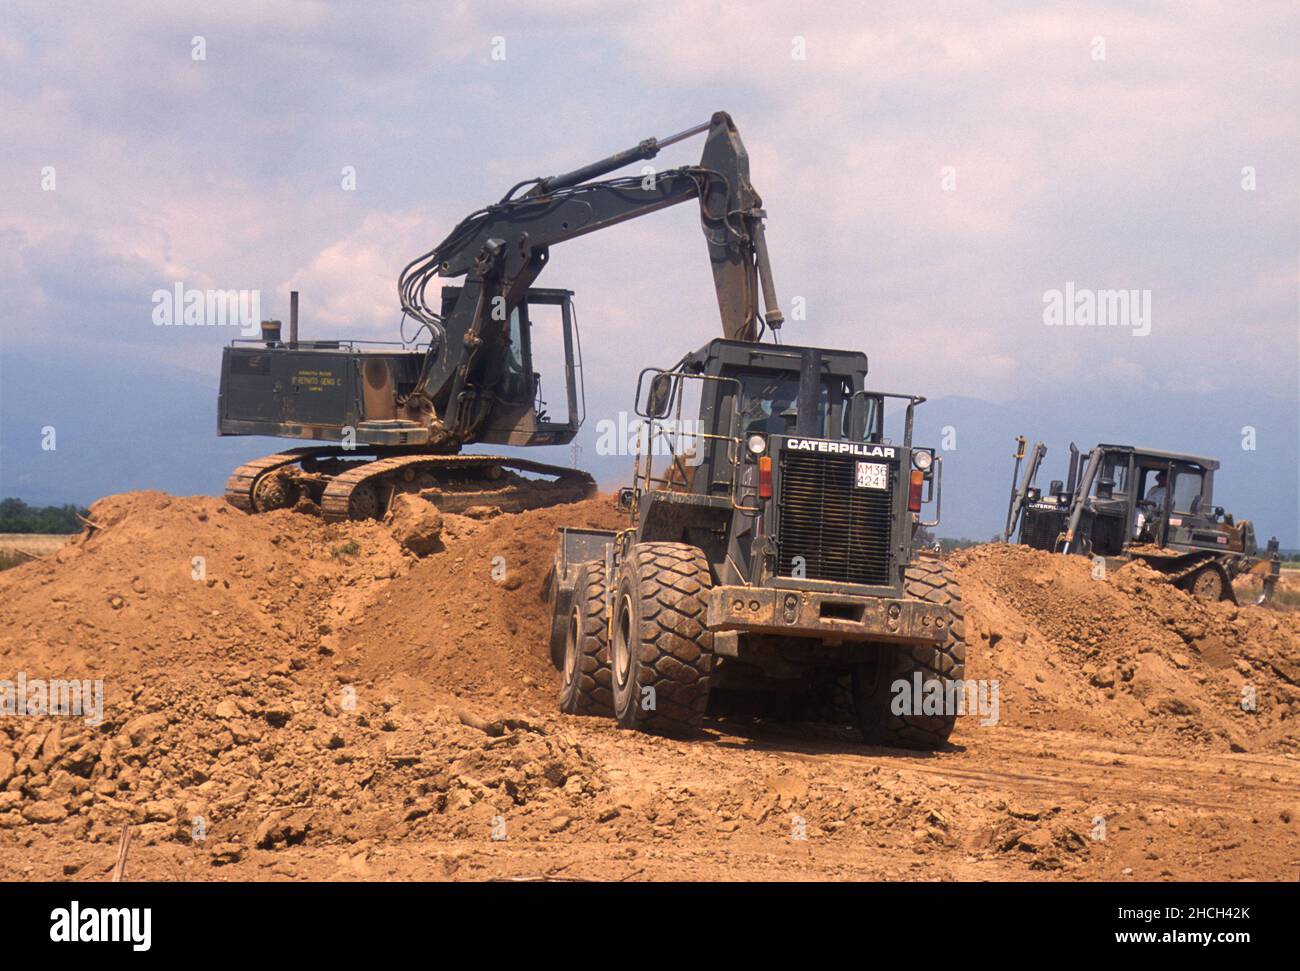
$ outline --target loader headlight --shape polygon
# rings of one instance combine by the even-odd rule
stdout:
[[[912,453],[912,463],[916,469],[923,471],[927,471],[931,466],[933,462],[933,456],[931,452],[922,450],[917,450]]]
[[[747,447],[750,453],[756,456],[763,454],[767,448],[767,443],[765,437],[759,434],[753,434],[748,437],[747,442]]]

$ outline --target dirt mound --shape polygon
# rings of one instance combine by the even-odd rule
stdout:
[[[264,668],[317,647],[317,634],[329,606],[360,605],[372,586],[404,570],[411,561],[379,524],[330,525],[285,511],[250,518],[213,497],[179,498],[148,492],[109,497],[92,506],[90,520],[95,524],[48,559],[0,574],[0,626],[6,633],[0,648],[0,661],[10,668],[17,661],[53,676],[106,679],[109,690],[124,694],[160,676],[223,670],[234,662]]]
[[[251,847],[452,832],[510,813],[511,827],[578,831],[582,815],[568,805],[603,791],[600,773],[547,712],[523,717],[478,704],[476,713],[414,691],[416,706],[373,687],[388,646],[390,669],[411,675],[436,672],[450,689],[456,676],[494,687],[513,680],[528,652],[498,638],[538,622],[537,571],[549,556],[555,510],[531,524],[447,516],[438,567],[419,563],[380,523],[331,524],[288,511],[248,517],[218,500],[139,493],[110,497],[91,507],[91,527],[54,557],[0,574],[0,675],[37,693],[54,678],[87,685],[87,704],[73,717],[43,717],[48,701],[29,716],[0,719],[0,828],[30,841],[33,825],[96,841],[116,840],[122,822],[133,821],[145,842],[202,840],[214,863],[234,862]],[[426,666],[416,649],[434,630],[451,649]],[[371,645],[377,622],[395,614],[390,644]],[[477,603],[476,587],[506,596],[486,612]],[[103,681],[99,713],[89,701],[94,681]],[[495,556],[503,563],[499,587],[489,576]],[[402,577],[392,597],[378,591]],[[592,503],[590,516],[613,508]]]
[[[855,742],[763,722],[710,725],[708,739],[684,742],[620,731],[610,721],[558,715],[542,591],[558,525],[616,528],[626,522],[609,497],[510,515],[482,507],[432,520],[411,509],[391,523],[328,524],[298,511],[246,516],[216,499],[137,493],[103,499],[91,509],[92,527],[53,556],[0,573],[0,702],[57,678],[102,683],[101,715],[0,717],[0,873],[101,878],[111,869],[122,823],[135,823],[132,876],[160,879],[389,876],[411,878],[579,872],[589,878],[986,878],[1042,874],[1244,876],[1282,871],[1294,857],[1294,763],[1295,737],[1298,614],[1197,603],[1142,566],[1092,580],[1089,562],[1010,547],[982,547],[954,557],[968,607],[969,676],[1001,682],[1000,722],[987,731],[976,716],[960,719],[953,751],[926,756],[863,748]],[[1255,711],[1240,708],[1252,688]]]
[[[973,656],[968,676],[1001,681],[1001,719],[1012,725],[1076,729],[1137,738],[1165,737],[1237,751],[1298,751],[1300,745],[1300,621],[1295,613],[1197,600],[1142,563],[1132,563],[1098,578],[1086,558],[1060,556],[1016,546],[988,545],[954,555],[968,609],[967,629]]]
[[[558,526],[616,528],[627,525],[626,513],[618,511],[608,496],[577,503],[478,520],[446,515],[443,536],[447,550],[419,562],[387,586],[370,611],[358,613],[339,638],[341,654],[369,677],[402,679],[415,695],[500,697],[551,708],[556,676],[547,652],[549,621],[542,588],[553,559]]]

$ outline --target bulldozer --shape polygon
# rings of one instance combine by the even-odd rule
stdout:
[[[612,717],[625,728],[686,737],[699,731],[713,699],[764,692],[786,698],[840,690],[865,741],[916,750],[942,748],[955,725],[954,707],[912,705],[922,693],[951,700],[962,684],[966,654],[960,586],[948,567],[917,540],[920,528],[937,526],[941,504],[941,458],[912,441],[914,414],[924,397],[868,390],[866,354],[856,351],[716,339],[668,368],[643,370],[634,396],[642,433],[634,436],[633,481],[618,494],[630,524],[621,530],[561,528],[549,582],[551,659],[560,673],[559,706],[570,714]],[[886,436],[885,407],[903,408],[901,441]],[[932,503],[934,520],[922,519],[923,506]]]
[[[1251,521],[1237,519],[1214,502],[1214,475],[1221,465],[1217,459],[1193,454],[1102,443],[1084,454],[1071,442],[1067,479],[1051,481],[1045,494],[1035,482],[1048,448],[1037,441],[1026,457],[1026,437],[1017,439],[1012,487],[1003,539],[1008,541],[1018,532],[1018,543],[1039,549],[1101,558],[1111,568],[1136,559],[1168,577],[1173,585],[1204,600],[1238,602],[1232,581],[1248,572],[1262,577],[1261,603],[1271,600],[1280,574],[1279,540],[1272,538],[1261,555]]]
[[[226,484],[226,500],[249,513],[307,504],[329,520],[380,518],[398,492],[417,494],[454,513],[486,504],[507,511],[583,499],[596,489],[586,472],[517,458],[461,452],[465,446],[483,443],[516,446],[562,445],[573,441],[585,417],[581,348],[572,291],[534,286],[554,245],[684,202],[696,200],[709,254],[724,337],[755,342],[782,325],[765,242],[762,200],[750,182],[748,154],[729,114],[717,111],[709,121],[663,139],[653,139],[561,175],[521,181],[500,199],[466,216],[442,242],[404,267],[397,281],[401,310],[418,328],[411,341],[303,340],[299,332],[297,291],[291,294],[289,334],[279,321],[263,321],[261,338],[237,340],[223,350],[218,407],[218,434],[280,437],[321,443],[267,455],[236,468]],[[533,321],[539,314],[559,315],[558,339],[564,354],[563,417],[553,417],[533,363]],[[706,135],[700,164],[607,179],[599,178],[698,134]],[[429,288],[437,278],[462,280],[435,295]]]

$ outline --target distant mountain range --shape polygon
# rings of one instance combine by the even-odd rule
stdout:
[[[950,425],[956,448],[943,452],[943,521],[936,535],[985,540],[1002,529],[1012,477],[1014,438],[1019,433],[1050,446],[1039,484],[1064,476],[1070,440],[1085,448],[1098,442],[1127,443],[1217,456],[1224,464],[1216,480],[1215,501],[1239,517],[1253,518],[1261,541],[1276,534],[1284,547],[1300,547],[1297,401],[1261,391],[1220,402],[1215,396],[1134,389],[1127,394],[1101,396],[1065,388],[1053,399],[996,404],[969,396],[930,400],[918,409],[916,441],[940,446]],[[244,459],[285,447],[281,440],[218,438],[215,429],[217,359],[214,354],[211,377],[125,355],[108,358],[59,347],[7,350],[0,359],[0,496],[15,496],[35,504],[88,503],[105,494],[140,489],[158,489],[181,494],[219,494],[229,470]],[[597,455],[596,418],[590,417],[580,436],[576,462],[610,489],[624,483],[631,472],[631,457]],[[590,389],[589,415],[610,414],[604,403],[626,406],[614,389]],[[573,448],[530,449],[529,457],[564,465],[575,464]],[[1243,425],[1255,428],[1255,450],[1243,450]],[[42,449],[43,428],[55,429],[54,450]]]

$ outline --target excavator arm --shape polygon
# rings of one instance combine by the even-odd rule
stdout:
[[[433,338],[418,381],[404,406],[425,411],[446,438],[468,442],[491,413],[495,378],[508,351],[509,321],[549,260],[549,247],[693,199],[698,201],[714,279],[724,337],[754,341],[783,322],[775,294],[763,231],[762,201],[749,180],[748,156],[734,124],[726,112],[717,112],[709,122],[664,139],[647,139],[637,146],[565,174],[520,182],[499,202],[470,214],[434,249],[409,263],[398,280],[403,312],[427,326]],[[662,148],[707,130],[700,164],[600,181],[591,181],[629,164],[655,157]],[[434,311],[425,296],[433,279],[465,277],[454,304],[446,314]],[[757,310],[760,292],[765,310],[761,319]]]

